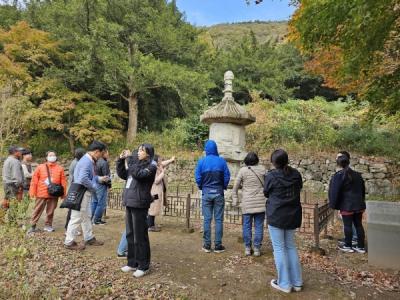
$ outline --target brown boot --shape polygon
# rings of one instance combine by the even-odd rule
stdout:
[[[83,244],[79,244],[74,241],[69,245],[64,245],[65,248],[71,250],[83,251],[85,249],[85,245]]]
[[[102,241],[95,240],[97,239],[94,237],[93,238],[87,241],[85,241],[85,245],[96,246],[100,246],[104,245],[104,242]]]

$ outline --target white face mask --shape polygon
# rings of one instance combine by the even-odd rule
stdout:
[[[52,162],[51,163],[56,161],[57,159],[57,157],[55,156],[48,156],[47,159],[48,162]]]

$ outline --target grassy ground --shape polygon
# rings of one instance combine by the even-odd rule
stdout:
[[[126,262],[116,258],[116,249],[123,226],[123,213],[119,211],[108,211],[108,225],[94,227],[97,238],[105,241],[104,247],[89,247],[82,253],[68,251],[63,248],[65,210],[57,209],[55,219],[56,233],[39,233],[26,240],[22,229],[1,226],[0,245],[0,299],[186,299],[361,299],[398,299],[400,294],[387,289],[398,289],[399,275],[392,272],[384,272],[367,266],[367,255],[346,254],[338,253],[335,247],[336,241],[327,239],[322,240],[322,247],[327,250],[327,256],[322,257],[308,253],[310,239],[306,237],[299,238],[301,260],[303,260],[305,288],[303,292],[289,295],[284,295],[270,288],[269,282],[275,275],[274,262],[270,243],[267,235],[262,250],[264,255],[259,258],[243,257],[243,247],[238,238],[241,234],[239,226],[225,226],[224,241],[227,251],[221,254],[207,254],[201,251],[201,234],[199,230],[200,224],[194,224],[195,232],[191,234],[182,232],[183,222],[174,218],[162,218],[162,232],[150,233],[152,252],[151,274],[141,279],[136,279],[130,274],[122,273],[119,269]],[[339,236],[340,232],[332,232],[335,236]],[[44,226],[40,221],[39,227]]]

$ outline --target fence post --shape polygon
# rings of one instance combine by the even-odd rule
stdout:
[[[318,203],[314,205],[314,234],[315,244],[315,248],[318,249],[320,245],[319,240],[319,232],[320,228],[319,227],[319,214]]]
[[[186,201],[186,226],[188,230],[190,227],[190,215],[191,197],[190,193],[188,193]]]

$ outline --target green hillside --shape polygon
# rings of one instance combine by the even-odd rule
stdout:
[[[208,31],[212,38],[215,46],[219,48],[228,48],[236,42],[241,40],[244,36],[248,35],[252,30],[260,43],[264,43],[270,40],[275,41],[281,41],[287,33],[287,21],[271,22],[265,22],[257,21],[255,22],[248,22],[229,24],[222,24],[211,26]]]

